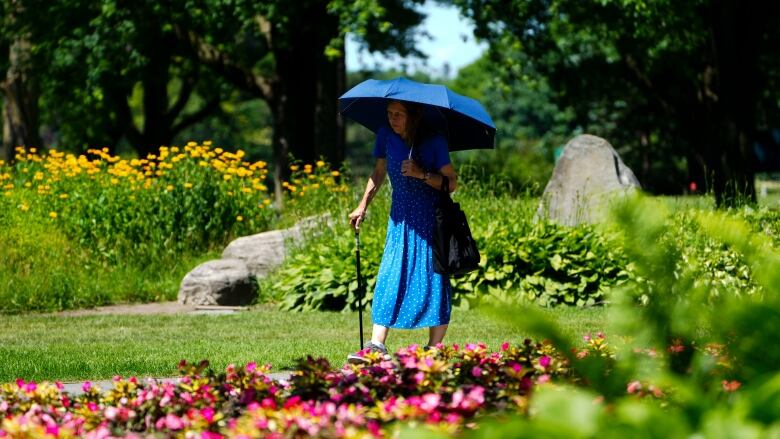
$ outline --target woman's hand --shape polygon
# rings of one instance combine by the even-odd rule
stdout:
[[[365,207],[357,207],[353,212],[349,214],[350,221],[350,225],[352,226],[355,231],[359,231],[360,223],[364,220],[366,211]]]
[[[424,169],[417,164],[414,160],[407,160],[402,161],[401,174],[405,176],[412,177],[420,179],[424,178]]]

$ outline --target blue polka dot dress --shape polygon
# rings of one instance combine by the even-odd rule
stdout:
[[[410,149],[402,139],[389,128],[383,128],[378,131],[374,154],[378,158],[387,158],[387,172],[392,188],[392,201],[384,251],[378,274],[372,305],[372,323],[383,326],[408,329],[449,324],[451,308],[451,286],[447,277],[434,272],[431,247],[434,227],[434,209],[439,197],[437,191],[422,180],[414,177],[406,177],[401,174],[401,163],[408,158]],[[428,172],[437,172],[441,167],[450,163],[446,139],[435,134],[413,148],[412,158]]]

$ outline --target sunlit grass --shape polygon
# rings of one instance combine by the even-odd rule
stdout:
[[[341,366],[349,353],[359,349],[358,313],[284,312],[268,306],[261,306],[249,311],[228,315],[100,315],[69,317],[48,315],[6,316],[0,322],[0,382],[7,382],[17,378],[66,381],[108,379],[114,376],[164,377],[177,375],[176,366],[180,359],[194,360],[208,359],[215,370],[223,370],[228,363],[242,364],[252,361],[272,364],[276,371],[293,368],[296,359],[309,355],[326,357],[335,367]],[[503,341],[520,342],[527,336],[474,311],[454,310],[450,330],[445,340],[449,344],[482,341],[496,351]],[[559,323],[566,334],[576,342],[584,333],[602,331],[607,310],[600,308],[576,309],[560,308],[546,311]],[[407,331],[392,330],[386,344],[392,350],[414,343],[424,345],[427,341],[427,329]],[[370,336],[370,312],[363,315],[366,341]]]

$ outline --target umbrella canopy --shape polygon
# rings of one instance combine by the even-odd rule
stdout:
[[[496,127],[492,120],[480,103],[473,99],[460,95],[441,85],[421,83],[400,77],[392,80],[376,80],[370,79],[360,83],[348,91],[339,98],[339,110],[342,115],[355,121],[375,132],[382,126],[388,126],[386,107],[389,102],[394,100],[421,104],[423,108],[423,117],[428,126],[446,136],[451,151],[474,149],[493,149]]]

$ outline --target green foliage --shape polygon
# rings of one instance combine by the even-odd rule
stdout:
[[[55,219],[35,217],[19,212],[17,201],[9,197],[0,197],[0,230],[0,314],[14,314],[33,311],[55,311],[91,307],[123,302],[141,302],[173,300],[176,296],[181,278],[206,255],[199,259],[183,254],[165,264],[148,264],[146,259],[121,258],[122,264],[109,264],[93,250],[67,237]]]
[[[480,270],[468,274],[464,277],[452,279],[453,286],[475,302],[499,300],[522,300],[533,301],[543,306],[569,305],[578,306],[591,306],[605,302],[607,292],[611,287],[625,283],[631,276],[631,269],[625,256],[616,242],[592,226],[582,225],[575,227],[562,226],[549,222],[526,223],[525,228],[501,227],[499,222],[508,221],[512,213],[493,219],[494,223],[475,233],[487,261]]]
[[[740,136],[748,136],[747,144],[753,144],[755,132],[778,124],[777,84],[778,76],[776,46],[780,35],[777,31],[779,15],[776,6],[750,6],[737,2],[725,4],[707,0],[679,2],[606,0],[593,2],[572,0],[526,1],[453,0],[463,14],[475,22],[475,35],[490,44],[489,56],[496,68],[495,78],[517,91],[518,81],[546,94],[562,114],[566,114],[572,128],[607,138],[618,150],[646,188],[654,193],[678,193],[694,180],[702,191],[712,187],[720,204],[722,192],[744,192],[749,200],[753,186],[753,149],[740,149]],[[722,129],[733,123],[744,125],[744,131]],[[732,66],[738,64],[744,67],[732,72]],[[723,8],[731,8],[729,13],[723,16]]]
[[[695,282],[703,274],[686,263],[678,243],[662,237],[678,221],[660,202],[639,198],[618,207],[615,213],[616,226],[623,239],[626,254],[634,261],[638,273],[647,276],[654,289],[653,296],[642,306],[635,305],[647,292],[647,284],[631,282],[616,290],[609,320],[611,331],[621,335],[623,348],[635,354],[612,357],[597,356],[587,363],[571,362],[574,373],[581,376],[585,389],[564,386],[541,389],[532,400],[530,410],[539,416],[486,425],[471,436],[536,437],[540,434],[557,436],[684,437],[700,435],[710,437],[769,437],[780,429],[778,357],[775,340],[780,321],[780,255],[764,237],[751,231],[751,226],[723,212],[692,212],[688,220],[699,227],[701,235],[720,243],[738,254],[754,274],[752,279],[764,294],[750,296],[740,295],[736,284],[723,287],[729,293],[712,302],[710,285]],[[494,311],[504,321],[549,339],[561,353],[572,352],[568,340],[560,335],[556,326],[532,308],[519,310],[503,307]],[[651,383],[664,389],[662,402],[633,394],[627,378],[639,383]],[[647,355],[648,347],[668,355]],[[720,350],[715,360],[705,351]]]
[[[455,196],[466,212],[483,259],[480,269],[461,277],[450,279],[454,288],[453,304],[465,307],[476,306],[482,301],[503,300],[507,301],[530,300],[549,307],[564,304],[580,306],[601,304],[608,287],[624,282],[630,275],[630,269],[620,249],[608,236],[591,226],[571,228],[544,222],[533,223],[536,198],[517,198],[503,192],[506,184],[497,180],[481,183],[465,177]],[[281,301],[284,308],[305,310],[316,309],[332,310],[353,309],[357,307],[354,234],[348,225],[347,215],[357,203],[362,187],[357,187],[351,195],[331,200],[329,213],[334,220],[333,232],[314,236],[300,249],[293,252],[283,265],[267,280],[261,282],[261,295],[263,300]],[[389,189],[384,189],[374,200],[369,209],[369,215],[361,230],[361,274],[366,283],[366,299],[369,304],[382,255],[390,202]]]

